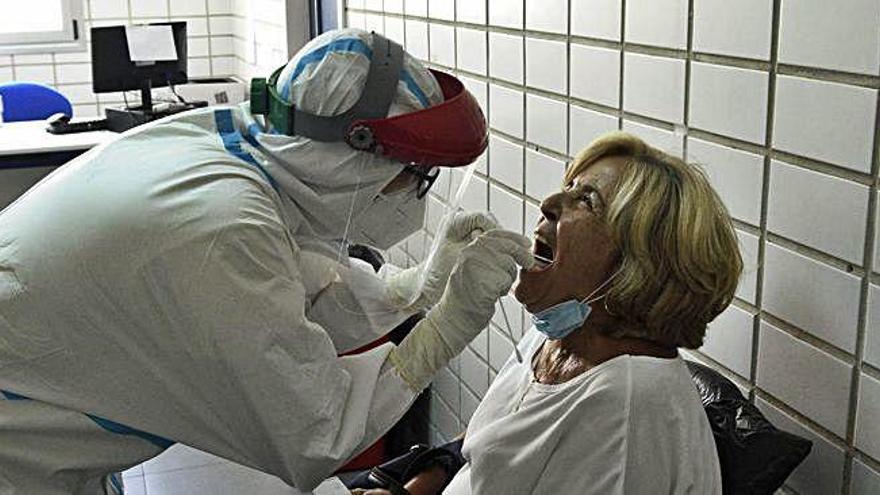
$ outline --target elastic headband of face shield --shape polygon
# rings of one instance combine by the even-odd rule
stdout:
[[[476,100],[458,79],[448,74],[431,69],[443,92],[444,101],[437,105],[418,111],[387,118],[388,110],[396,93],[405,54],[400,46],[373,31],[371,41],[373,54],[364,88],[357,102],[346,112],[333,116],[321,116],[302,111],[280,97],[276,89],[276,83],[284,67],[277,69],[268,80],[261,78],[252,79],[250,101],[252,113],[265,116],[278,132],[289,135],[297,135],[324,142],[345,142],[354,149],[378,154],[408,164],[423,166],[457,167],[472,163],[487,148],[488,136],[486,120]]]

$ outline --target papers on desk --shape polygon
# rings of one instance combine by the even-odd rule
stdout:
[[[173,61],[178,59],[171,25],[136,25],[125,27],[130,58],[131,62],[152,63],[159,61]]]

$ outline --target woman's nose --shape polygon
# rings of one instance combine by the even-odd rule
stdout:
[[[558,221],[560,215],[564,194],[562,191],[557,193],[553,194],[543,200],[540,207],[543,217],[547,220],[554,223]]]

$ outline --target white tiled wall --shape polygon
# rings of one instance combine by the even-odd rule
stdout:
[[[828,2],[821,0],[457,0],[349,2],[348,25],[381,29],[430,65],[459,74],[482,103],[491,127],[490,147],[464,202],[470,207],[492,210],[504,225],[529,234],[537,221],[539,201],[558,187],[565,163],[599,133],[620,128],[636,133],[657,146],[702,164],[735,220],[746,268],[734,304],[711,324],[706,344],[695,354],[735,380],[778,425],[815,441],[813,453],[788,481],[790,490],[803,493],[876,493],[880,484],[880,311],[880,253],[877,191],[878,157],[878,89],[880,85],[880,4],[875,0]],[[499,312],[488,331],[437,378],[432,429],[436,441],[457,435],[512,348]],[[418,260],[425,236],[392,250],[392,259],[403,264]],[[514,300],[504,300],[517,338],[528,320]],[[436,221],[439,214],[435,197],[428,215]]]
[[[245,80],[255,74],[266,75],[287,61],[286,15],[285,0],[82,0],[84,4],[85,24],[82,30],[88,41],[90,27],[168,21],[187,21],[188,71],[189,77],[237,76]],[[16,80],[44,83],[54,87],[67,96],[73,104],[75,117],[94,117],[103,114],[104,106],[116,106],[124,102],[122,93],[96,94],[92,92],[90,52],[85,51],[73,53],[55,53],[16,55],[0,55],[0,82]],[[138,101],[139,91],[126,93],[129,102]]]

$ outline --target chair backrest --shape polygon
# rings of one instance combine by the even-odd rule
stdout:
[[[0,84],[0,95],[3,101],[3,122],[9,122],[35,120],[43,120],[57,113],[64,113],[72,118],[72,107],[69,101],[65,96],[54,89],[43,84],[27,82],[12,82],[10,83]]]
[[[713,369],[698,363],[686,361],[688,367],[706,412],[713,434],[719,459],[724,495],[757,494],[773,494],[780,488],[791,473],[808,455],[812,446],[811,441],[778,429],[769,422],[758,409],[743,396],[736,385]]]

